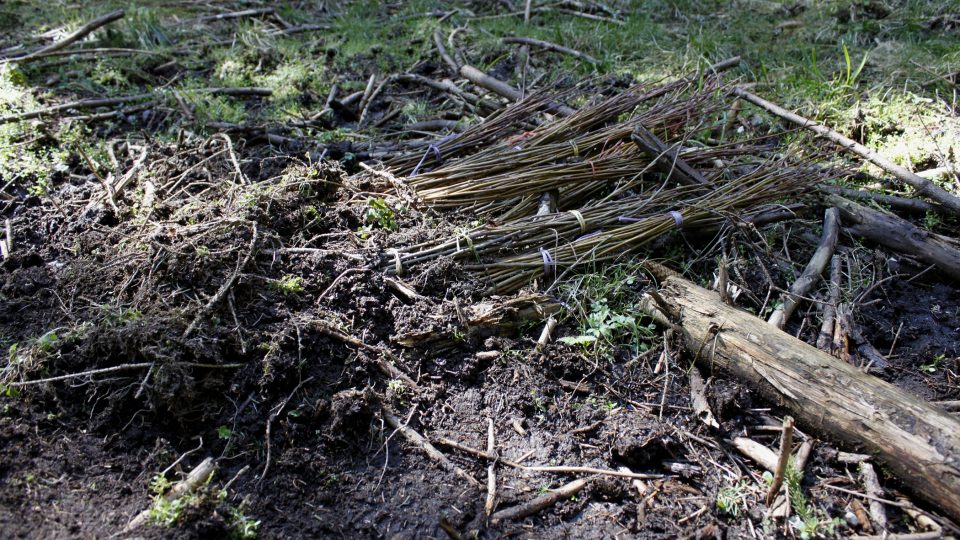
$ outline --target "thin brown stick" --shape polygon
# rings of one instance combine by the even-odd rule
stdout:
[[[529,472],[541,472],[561,474],[586,474],[622,477],[636,479],[661,479],[666,475],[627,472],[609,469],[604,469],[588,467],[568,466],[525,466],[517,462],[511,461],[494,454],[489,453],[466,446],[448,438],[439,438],[437,443],[465,452],[480,458],[498,462],[509,467]]]
[[[439,29],[434,31],[433,37],[434,43],[442,59],[451,69],[453,74],[459,73],[460,67],[454,59],[450,56],[442,42],[442,37]]]
[[[825,213],[822,236],[819,245],[799,278],[791,285],[789,293],[784,297],[783,302],[773,313],[769,318],[768,323],[782,329],[790,316],[799,304],[801,298],[807,295],[820,278],[835,249],[839,233],[839,211],[835,208],[828,208]]]
[[[230,160],[233,165],[238,178],[243,184],[250,184],[250,182],[241,170],[240,164],[234,149],[232,141],[227,133],[219,133],[218,136],[222,138],[225,142]]]
[[[579,11],[561,8],[557,8],[556,11],[570,15],[597,21],[615,24],[619,26],[625,26],[626,22],[620,20]],[[543,10],[547,8],[539,8]]]
[[[376,362],[377,366],[383,374],[393,379],[397,379],[402,381],[412,389],[419,389],[417,383],[393,364],[398,359],[390,351],[370,345],[357,338],[347,334],[329,325],[326,321],[318,320],[312,320],[319,331],[331,337],[334,337],[348,344],[377,354]]]
[[[545,41],[521,36],[506,37],[500,40],[505,43],[515,43],[533,46],[572,56],[595,66],[599,64],[599,60],[589,55],[568,47]]]
[[[274,14],[274,8],[253,8],[255,9],[250,9],[219,14],[199,17],[196,22],[205,22],[225,20],[262,15]]]
[[[153,97],[154,94],[147,93],[113,98],[80,100],[29,112],[22,113],[0,117],[0,124],[31,119],[71,109],[88,108],[117,105],[131,102],[144,100]]]
[[[488,465],[487,474],[487,494],[484,507],[485,513],[488,517],[492,514],[495,506],[497,491],[496,468],[496,461],[494,460]],[[496,455],[495,444],[495,436],[494,423],[492,418],[488,418],[488,428],[487,453],[491,455]]]
[[[271,438],[272,424],[293,397],[307,382],[311,381],[314,377],[312,376],[299,382],[286,398],[275,407],[268,419],[266,424],[264,437],[265,439],[266,453],[264,467],[262,472],[257,482],[258,490],[267,476],[271,463]]]
[[[948,192],[930,180],[923,178],[883,157],[872,150],[846,137],[831,129],[789,111],[742,89],[736,89],[735,94],[773,114],[800,126],[807,128],[821,136],[864,158],[893,175],[900,180],[916,189],[919,194],[930,198],[956,214],[960,214],[960,198]]]
[[[506,509],[499,511],[491,516],[491,520],[495,522],[514,520],[534,514],[560,501],[571,497],[580,491],[589,483],[590,478],[575,480],[553,491],[535,498],[525,503]]]
[[[21,57],[10,59],[19,63],[25,63],[37,59],[43,55],[61,50],[83,38],[99,28],[124,17],[126,13],[122,10],[116,10],[93,20],[85,24],[78,29],[61,40],[39,50]]]
[[[396,80],[395,76],[391,75],[382,81],[369,96],[361,110],[358,126],[363,126],[369,113],[370,108],[377,98],[382,92],[386,86]]]
[[[21,387],[54,382],[103,374],[144,369],[152,367],[155,363],[153,362],[146,362],[142,363],[125,364],[109,367],[41,379],[6,383],[6,386],[15,387]],[[244,367],[245,364],[240,363],[224,364],[213,364],[182,362],[178,362],[171,365],[204,369],[232,369]]]
[[[780,451],[776,469],[774,472],[774,477],[767,494],[766,499],[766,505],[771,506],[782,485],[784,477],[792,450],[792,443],[794,419],[788,416],[784,418],[781,438]]]
[[[468,473],[456,465],[448,458],[421,435],[410,427],[401,424],[398,418],[384,407],[381,412],[386,423],[392,428],[400,432],[410,443],[424,451],[429,458],[440,464],[442,468],[452,472],[472,485],[478,488],[481,488],[481,483]]]

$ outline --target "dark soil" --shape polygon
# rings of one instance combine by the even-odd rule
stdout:
[[[270,140],[266,128],[232,129],[217,134],[180,132],[177,139],[150,136],[176,122],[179,111],[165,110],[162,118],[120,118],[99,135],[137,135],[148,148],[146,174],[110,201],[93,171],[80,160],[55,174],[42,198],[21,190],[0,206],[14,233],[14,253],[0,264],[0,346],[8,353],[0,384],[0,538],[237,538],[256,520],[259,538],[504,538],[798,538],[798,529],[766,515],[763,469],[736,452],[730,439],[744,435],[776,450],[783,412],[722,373],[706,373],[708,401],[719,426],[710,427],[691,409],[691,355],[656,326],[637,345],[620,338],[601,352],[557,341],[536,349],[545,317],[513,321],[500,327],[465,327],[461,311],[486,301],[497,306],[548,288],[536,282],[514,296],[483,298],[484,282],[455,261],[444,259],[410,269],[402,279],[420,295],[411,299],[391,288],[379,254],[453,233],[476,217],[415,207],[397,215],[397,230],[364,230],[368,201],[392,188],[387,179],[358,169],[358,160],[404,150],[346,142],[324,145],[309,137]],[[845,273],[844,294],[865,337],[890,360],[879,376],[930,401],[960,400],[960,291],[947,278],[906,261],[891,270],[889,256],[845,239],[845,256],[861,262]],[[738,305],[762,315],[814,250],[810,224],[797,219],[761,230],[777,243],[763,247],[756,231],[729,233],[721,240],[676,234],[652,245],[650,253],[707,285],[720,255],[731,256],[731,279],[745,290]],[[859,490],[857,466],[837,460],[838,451],[858,451],[818,440],[801,484],[826,536],[864,533],[847,496],[826,486]],[[589,467],[646,474],[645,480],[599,475],[580,493],[521,520],[493,522],[484,513],[488,461],[447,441],[485,452],[490,421],[496,438],[497,511],[521,504],[585,474],[525,471],[505,465]],[[132,518],[153,505],[155,476],[177,482],[206,457],[216,458],[217,472],[168,526],[152,522],[134,531],[123,531]],[[478,487],[431,459],[385,420],[391,411],[482,486]],[[564,297],[555,287],[549,292],[566,305],[554,337],[579,334],[576,308],[597,299]],[[815,341],[819,315],[807,302],[787,329],[807,341]],[[638,275],[619,302],[632,306],[654,283]],[[117,143],[118,170],[130,170],[139,154],[133,144]],[[891,532],[911,532],[915,524],[895,507],[888,507]],[[356,111],[340,114],[338,102],[330,125],[356,126]],[[518,61],[509,54],[491,73],[509,77]],[[888,499],[907,494],[893,477],[884,477]],[[415,387],[383,372],[388,363],[416,382]],[[386,104],[373,107],[372,122],[389,119]],[[386,93],[399,104],[409,88],[391,86]],[[229,132],[240,166],[234,164],[221,134]],[[816,200],[804,197],[811,215],[823,215]],[[799,442],[819,439],[800,425]],[[438,67],[424,61],[415,68],[427,74]],[[595,82],[609,92],[623,81]],[[430,93],[431,107],[447,99]]]
[[[478,531],[482,536],[609,537],[638,534],[651,538],[749,536],[743,517],[718,510],[718,491],[735,484],[730,472],[753,469],[728,449],[727,438],[746,433],[774,445],[772,434],[756,428],[777,422],[747,388],[732,380],[712,379],[709,397],[721,429],[709,429],[691,413],[685,355],[663,356],[663,345],[654,339],[639,357],[624,351],[599,359],[562,343],[534,353],[539,324],[511,331],[462,333],[452,301],[476,303],[476,280],[454,264],[429,265],[406,279],[427,296],[413,304],[396,296],[378,274],[342,257],[361,218],[344,202],[357,184],[335,166],[291,164],[275,178],[259,178],[255,188],[225,182],[220,188],[192,187],[204,203],[184,215],[185,199],[167,201],[155,210],[158,225],[146,231],[123,198],[123,220],[107,208],[83,209],[87,193],[67,184],[54,193],[63,208],[77,208],[67,218],[47,206],[24,204],[11,213],[14,230],[22,231],[16,255],[2,265],[2,321],[13,370],[28,379],[148,361],[154,368],[93,375],[21,389],[3,400],[0,522],[9,538],[96,537],[112,535],[151,503],[150,479],[193,448],[169,476],[188,470],[206,456],[218,457],[219,469],[211,486],[220,486],[248,466],[221,503],[212,495],[185,512],[175,528],[140,531],[158,537],[207,538],[234,534],[231,506],[260,521],[260,537],[442,537],[441,520],[462,532]],[[539,465],[575,465],[609,469],[623,466],[663,478],[637,481],[606,476],[573,498],[517,523],[489,524],[484,517],[482,492],[429,459],[383,422],[382,408],[392,409],[433,442],[447,438],[476,449],[485,449],[488,419],[494,420],[497,449],[504,459]],[[957,291],[924,275],[914,283],[898,276],[876,288],[860,312],[865,330],[877,347],[888,349],[902,320],[887,379],[931,399],[956,399]],[[498,508],[514,506],[571,477],[498,467]],[[812,499],[829,515],[844,515],[845,505],[817,483],[847,474],[822,444],[806,476]],[[377,370],[375,349],[357,349],[327,332],[336,327],[372,346],[396,350],[400,368],[418,379],[419,391],[393,384]],[[449,459],[482,482],[487,462],[440,444]],[[421,348],[397,348],[396,339],[433,331],[435,340]],[[161,165],[183,169],[199,157],[159,151]],[[207,312],[202,307],[233,274],[238,275],[223,302]],[[284,253],[279,249],[321,236],[317,253]],[[755,511],[759,490],[748,487],[741,512]],[[931,373],[919,368],[940,353],[946,356]],[[255,253],[246,267],[236,269],[249,250],[256,229]],[[414,227],[398,241],[414,242],[425,235]],[[196,313],[203,313],[195,333],[183,336]],[[279,285],[288,276],[299,276],[296,288]],[[211,166],[229,170],[230,163],[214,161]]]

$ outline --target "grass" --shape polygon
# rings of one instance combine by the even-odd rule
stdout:
[[[601,355],[612,355],[618,347],[625,346],[634,356],[648,349],[654,330],[653,325],[643,322],[639,306],[641,286],[638,279],[644,272],[638,264],[617,264],[606,267],[602,272],[585,272],[560,284],[561,296],[570,307],[569,314],[577,323],[579,333],[558,338],[564,343],[583,347],[586,352]]]
[[[332,17],[284,5],[274,6],[292,24],[329,21],[331,31],[272,37],[264,19],[247,18],[206,28],[188,22],[201,14],[187,5],[177,7],[159,0],[141,1],[135,9],[117,0],[76,4],[58,0],[42,3],[12,2],[0,7],[0,18],[36,34],[60,25],[67,31],[113,8],[127,8],[127,16],[101,31],[99,46],[139,48],[162,55],[67,60],[65,65],[30,64],[23,69],[30,95],[84,93],[114,95],[163,84],[148,69],[173,57],[190,70],[191,77],[174,83],[170,90],[204,86],[266,86],[275,92],[264,104],[251,109],[243,99],[225,97],[194,99],[200,119],[230,122],[281,122],[314,112],[334,82],[346,92],[362,89],[371,72],[381,77],[409,69],[421,58],[436,61],[431,34],[439,28],[445,39],[454,26],[465,26],[454,43],[472,64],[493,70],[512,57],[515,47],[498,42],[501,36],[520,35],[560,43],[599,58],[597,70],[573,57],[534,49],[534,62],[550,68],[552,78],[626,73],[643,80],[659,80],[738,53],[746,60],[738,74],[759,83],[759,90],[785,105],[849,131],[855,124],[858,103],[869,127],[894,114],[906,127],[900,140],[888,140],[882,134],[869,137],[868,144],[903,154],[902,160],[921,161],[929,148],[902,149],[896,146],[929,132],[946,111],[938,110],[922,118],[902,106],[946,95],[953,88],[944,78],[960,69],[960,40],[936,25],[936,16],[947,11],[943,2],[911,0],[891,9],[874,2],[814,2],[792,6],[757,2],[736,4],[682,0],[620,3],[624,26],[588,20],[555,11],[537,12],[528,25],[519,17],[470,18],[465,9],[441,23],[426,12],[450,9],[450,4],[436,0],[405,2],[393,16],[387,17],[380,2],[348,2]],[[218,33],[236,33],[235,40],[216,46],[205,44]],[[41,168],[48,161],[40,158],[15,165],[26,171]],[[402,111],[410,121],[426,117],[418,104]],[[0,109],[12,101],[0,88]],[[37,102],[24,101],[19,108],[33,109]]]

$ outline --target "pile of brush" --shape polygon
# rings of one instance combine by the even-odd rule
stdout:
[[[428,208],[456,210],[486,223],[450,236],[394,250],[381,258],[380,266],[388,272],[446,257],[473,260],[466,266],[491,282],[487,294],[513,292],[541,276],[552,278],[583,264],[637,254],[652,241],[676,230],[717,228],[737,220],[752,221],[773,202],[793,195],[821,181],[815,169],[799,165],[795,149],[788,153],[781,143],[786,133],[772,133],[756,140],[727,135],[731,89],[714,76],[653,86],[636,85],[614,95],[590,102],[568,116],[557,114],[577,88],[558,94],[536,93],[460,134],[449,135],[421,152],[400,156],[387,163],[398,176],[406,176],[395,187]],[[809,165],[812,156],[808,153],[802,160]]]

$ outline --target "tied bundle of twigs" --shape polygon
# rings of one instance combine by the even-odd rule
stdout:
[[[572,268],[584,263],[607,262],[636,253],[652,240],[681,228],[715,226],[726,218],[758,207],[775,199],[795,193],[804,185],[812,185],[817,175],[813,169],[788,167],[787,161],[780,160],[770,162],[743,176],[694,198],[676,201],[674,210],[641,218],[632,223],[582,236],[568,243],[555,243],[551,249],[540,247],[539,251],[511,256],[492,263],[468,265],[467,269],[478,271],[493,283],[485,294],[500,294],[514,291],[540,276],[555,277],[559,268]]]
[[[409,182],[423,201],[432,206],[443,208],[471,206],[479,212],[488,213],[513,207],[524,200],[546,190],[568,188],[563,198],[568,203],[575,203],[615,180],[636,179],[637,173],[649,164],[649,157],[638,151],[635,145],[626,142],[639,125],[663,134],[666,140],[675,140],[678,134],[696,132],[706,117],[720,108],[715,92],[706,88],[683,100],[672,96],[629,118],[610,125],[603,125],[605,120],[619,117],[626,105],[634,105],[638,98],[631,100],[615,97],[530,133],[513,138],[503,144],[450,163],[433,171],[411,178]],[[600,124],[598,129],[581,133],[574,130],[592,128]],[[528,208],[532,201],[527,200],[524,209]],[[517,215],[520,209],[514,209],[513,215]]]
[[[659,85],[638,84],[624,91],[585,107],[569,117],[552,121],[538,127],[532,122],[537,111],[549,109],[551,104],[560,103],[583,91],[579,86],[560,92],[537,92],[514,104],[488,117],[480,124],[474,125],[462,133],[449,135],[429,145],[426,149],[393,158],[385,163],[396,173],[413,176],[431,169],[437,169],[445,161],[475,152],[474,158],[490,154],[496,154],[516,146],[518,141],[524,141],[524,147],[556,141],[571,134],[581,134],[615,120],[620,116],[633,110],[643,103],[670,94],[677,94],[691,86],[693,82],[682,80]]]
[[[622,225],[625,221],[666,212],[681,202],[706,192],[703,186],[676,186],[675,180],[669,177],[656,183],[634,181],[625,183],[622,187],[631,187],[631,193],[618,200],[619,189],[612,190],[604,197],[587,202],[584,206],[546,215],[529,215],[459,233],[452,238],[430,241],[406,247],[385,258],[381,266],[387,269],[395,267],[397,256],[402,267],[419,264],[441,257],[468,258],[520,250],[569,240],[602,228]],[[690,163],[750,154],[759,148],[748,143],[734,146],[709,149],[694,148],[684,156]],[[726,169],[719,168],[705,174],[712,183],[722,183]],[[645,179],[650,165],[640,161],[637,165],[646,164],[644,169],[635,169],[634,179]],[[562,199],[582,200],[581,198],[567,196]]]

